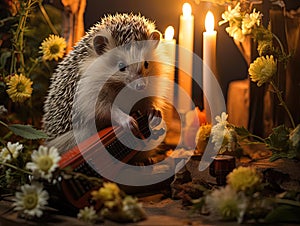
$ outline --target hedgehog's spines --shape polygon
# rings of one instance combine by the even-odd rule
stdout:
[[[96,35],[105,33],[106,32],[110,35],[114,42],[112,46],[117,46],[126,44],[132,41],[149,40],[150,35],[155,29],[154,23],[139,14],[140,15],[128,14],[122,14],[118,13],[114,15],[106,15],[97,23],[86,32],[86,35],[75,45],[73,49],[63,60],[58,66],[52,77],[48,95],[45,102],[44,109],[45,113],[43,118],[44,128],[45,132],[52,138],[54,138],[71,130],[72,130],[72,110],[74,97],[78,81],[82,74],[82,70],[84,71],[88,66],[99,55],[94,51],[93,39]]]

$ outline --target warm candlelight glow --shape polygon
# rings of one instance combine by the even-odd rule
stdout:
[[[188,3],[184,3],[182,7],[183,16],[186,17],[187,17],[191,16],[192,10],[191,5]]]
[[[174,30],[173,26],[168,26],[165,31],[165,35],[163,36],[165,36],[165,40],[169,41],[173,40],[174,34]]]
[[[192,97],[192,85],[193,63],[193,57],[194,33],[194,17],[192,14],[192,9],[190,3],[184,3],[182,7],[182,15],[180,15],[179,34],[178,45],[183,48],[178,48],[178,68],[180,69],[178,72],[178,83],[179,87],[184,91],[178,93],[178,102],[177,100],[178,105],[179,113],[184,114],[191,110],[192,104],[187,100],[187,96]]]
[[[208,11],[206,15],[205,22],[205,26],[206,32],[213,32],[214,28],[214,17],[211,11]]]
[[[205,22],[205,27],[206,31],[203,34],[203,65],[204,63],[203,72],[203,93],[205,94],[204,103],[204,107],[206,115],[206,121],[210,123],[213,116],[211,114],[211,110],[210,110],[212,106],[209,106],[207,98],[210,98],[211,102],[216,106],[218,105],[218,98],[214,95],[216,88],[211,78],[216,76],[217,69],[216,64],[216,43],[217,31],[214,30],[214,17],[211,11],[208,11],[206,15]]]

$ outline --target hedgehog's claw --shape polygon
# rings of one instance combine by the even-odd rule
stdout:
[[[128,127],[136,137],[141,133],[139,127],[138,122],[132,117],[128,118],[130,119],[128,123]]]
[[[156,127],[157,126],[161,123],[162,119],[162,116],[161,111],[158,110],[153,108],[154,109],[149,110],[148,115],[149,127],[152,128]]]

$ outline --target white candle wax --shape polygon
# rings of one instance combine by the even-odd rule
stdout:
[[[192,83],[193,61],[193,56],[194,34],[194,17],[191,12],[191,7],[189,3],[184,3],[182,9],[183,13],[184,14],[180,16],[179,39],[178,64],[179,69],[178,74],[178,83],[179,87],[183,89],[192,100]],[[178,107],[179,113],[185,113],[191,110],[191,102],[186,100],[184,92],[178,92]]]
[[[174,92],[175,72],[175,67],[176,47],[176,40],[172,37],[174,37],[174,29],[172,26],[168,26],[166,30],[165,29],[164,39],[162,39],[161,46],[163,50],[166,55],[166,64],[167,64],[169,68],[168,70],[167,77],[172,85],[169,85],[169,91],[168,96],[171,105],[174,105]],[[172,119],[173,115],[171,106],[170,105],[170,109],[165,113],[168,114],[168,118]]]
[[[203,34],[203,83],[204,103],[204,107],[206,115],[206,120],[207,122],[211,122],[211,116],[209,104],[208,104],[206,96],[213,97],[214,95],[214,91],[213,84],[211,78],[212,75],[213,77],[216,73],[216,37],[217,33],[214,29],[214,19],[213,14],[209,11],[206,16],[205,23],[205,27],[206,31]]]

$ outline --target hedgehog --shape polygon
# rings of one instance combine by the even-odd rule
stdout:
[[[112,107],[117,94],[128,84],[134,96],[138,96],[140,91],[145,89],[151,76],[162,76],[168,73],[168,69],[162,63],[163,56],[158,47],[162,35],[156,28],[154,23],[140,14],[117,13],[113,15],[106,15],[88,31],[84,37],[80,40],[58,65],[51,79],[48,93],[44,104],[43,127],[49,138],[46,142],[47,145],[57,147],[60,152],[64,152],[77,144],[78,140],[74,139],[74,130],[79,128],[81,136],[79,142],[93,135],[88,132],[89,123],[94,123],[98,131],[109,126],[113,123],[131,131],[139,131],[137,121],[128,113],[128,109],[124,110],[124,106]],[[158,124],[167,105],[162,98],[157,98],[155,94],[167,97],[168,90],[165,84],[156,84],[151,97],[141,99],[130,111],[141,111],[149,116],[149,123]],[[138,44],[144,41],[150,41],[150,44]],[[97,96],[96,100],[91,100],[91,96]]]

